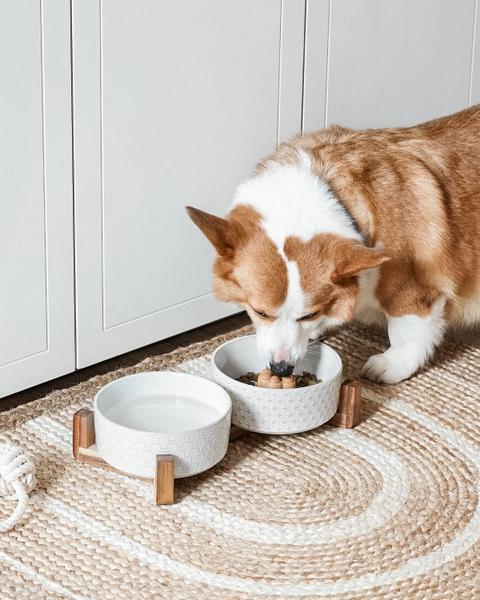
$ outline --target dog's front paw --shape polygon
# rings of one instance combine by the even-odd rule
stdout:
[[[396,348],[389,348],[386,352],[371,356],[367,361],[362,370],[362,375],[374,381],[391,384],[400,382],[414,374],[420,365],[412,359],[404,349]]]

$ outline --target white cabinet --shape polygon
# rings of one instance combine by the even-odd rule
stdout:
[[[205,239],[187,218],[184,208],[188,203],[219,214],[226,212],[236,185],[249,174],[256,160],[273,150],[278,138],[296,133],[301,127],[304,3],[293,0],[210,0],[206,3],[195,0],[73,0],[73,64],[77,352],[77,365],[81,367],[225,316],[236,309],[216,302],[211,293],[211,265],[214,253]]]
[[[361,128],[408,125],[452,112],[468,106],[470,98],[474,21],[476,0],[408,0],[396,1],[374,0],[307,0],[304,124],[305,130],[311,130],[335,123]],[[478,79],[475,74],[474,83],[478,102]]]
[[[74,370],[73,245],[71,146],[69,2],[65,0],[38,2],[22,0],[7,0],[2,3],[0,29],[0,282],[0,397]]]
[[[472,64],[470,96],[470,104],[480,103],[480,16],[478,8],[478,0],[477,1],[477,8],[475,12],[474,35],[474,44],[472,58]]]
[[[190,204],[222,215],[228,208],[235,186],[248,175],[257,159],[272,151],[278,141],[301,131],[317,129],[335,122],[355,127],[376,127],[408,124],[451,112],[480,100],[480,17],[474,0],[211,0],[4,0],[0,25],[0,334],[0,397],[18,390],[227,315],[236,309],[216,302],[211,293],[212,248],[186,216],[183,206]]]

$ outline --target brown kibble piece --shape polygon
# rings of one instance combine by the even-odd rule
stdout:
[[[266,369],[260,373],[256,384],[260,387],[276,389],[281,389],[282,385],[281,380],[279,377],[272,375],[271,370]]]
[[[261,387],[269,387],[269,385],[272,374],[268,369],[263,369],[258,375],[257,381],[257,385]]]
[[[268,387],[274,389],[281,389],[282,385],[281,379],[277,376],[273,375],[272,374],[268,383]]]
[[[282,388],[285,389],[291,389],[296,388],[296,383],[294,377],[290,376],[288,377],[282,377]]]
[[[237,378],[237,381],[246,384],[265,388],[280,389],[291,389],[313,385],[320,382],[314,374],[311,374],[304,371],[303,375],[298,374],[280,378],[278,376],[274,376],[270,369],[264,369],[259,373],[249,372]]]
[[[258,375],[258,379],[263,379],[261,380],[269,381],[272,376],[272,372],[270,370],[266,369],[263,369]]]
[[[272,377],[269,383],[268,387],[272,389],[281,389],[282,387],[282,383],[280,378],[273,376],[275,377]]]
[[[267,369],[265,369],[259,373],[257,380],[257,385],[260,387],[270,387],[270,382],[272,375],[271,371]]]

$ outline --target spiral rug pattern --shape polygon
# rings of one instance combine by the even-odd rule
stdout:
[[[439,352],[433,365],[408,381],[391,387],[365,383],[362,422],[354,431],[322,427],[309,433],[292,436],[249,435],[232,443],[224,460],[207,473],[177,482],[177,505],[157,508],[151,504],[151,487],[146,483],[77,463],[70,456],[71,416],[78,408],[89,406],[97,389],[114,378],[138,371],[171,368],[208,375],[208,354],[225,339],[246,331],[241,331],[164,355],[153,356],[132,367],[118,369],[0,415],[0,427],[7,440],[24,447],[36,464],[38,484],[23,520],[12,532],[0,536],[0,598],[180,599],[315,598],[355,599],[480,599],[480,400],[480,349],[451,341]],[[331,337],[328,342],[343,355],[346,375],[357,375],[366,357],[385,348],[384,335],[356,326]],[[12,508],[9,502],[0,501],[0,518]]]

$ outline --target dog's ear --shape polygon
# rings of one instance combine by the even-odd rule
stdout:
[[[348,278],[358,274],[362,271],[370,269],[375,267],[390,259],[383,251],[375,248],[369,248],[359,243],[352,241],[346,241],[336,245],[334,252],[334,259],[335,267],[331,277],[332,283],[339,283]]]
[[[234,252],[236,237],[234,227],[228,220],[221,218],[190,206],[186,206],[186,210],[192,220],[201,230],[212,244],[220,256],[225,257],[231,256]]]

